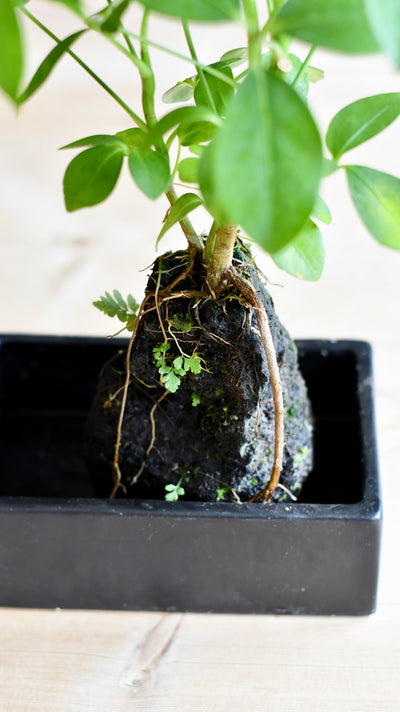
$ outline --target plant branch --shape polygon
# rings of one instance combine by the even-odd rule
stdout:
[[[67,48],[65,51],[69,55],[113,98],[130,117],[138,127],[146,130],[146,125],[140,117],[109,87],[72,49]],[[20,11],[55,42],[59,45],[62,40],[58,37],[37,18],[24,7],[19,7]]]
[[[238,273],[232,266],[226,273],[229,279],[255,311],[262,343],[266,356],[272,390],[275,414],[275,428],[274,461],[271,476],[266,486],[249,501],[257,501],[266,502],[270,501],[279,482],[282,469],[284,444],[284,409],[281,379],[271,332],[265,308],[257,296],[254,290]]]
[[[196,61],[199,79],[204,92],[210,107],[213,112],[217,114],[215,103],[213,98],[207,81],[205,77],[203,69],[198,61],[198,59],[193,42],[189,28],[189,24],[186,20],[182,20],[183,29],[184,29],[185,36],[192,59]]]
[[[237,84],[236,80],[231,78],[222,72],[209,65],[205,65],[199,61],[175,51],[165,46],[150,40],[142,36],[127,30],[127,34],[134,39],[138,40],[143,43],[155,48],[188,63],[201,68],[204,72],[214,76],[232,87],[236,88]]]
[[[308,53],[306,58],[299,69],[291,85],[294,88],[298,83],[306,71],[310,61],[313,55],[317,48],[317,45],[313,45]]]
[[[187,216],[184,216],[179,222],[181,228],[184,234],[188,241],[189,245],[193,247],[197,250],[202,251],[203,249],[203,243],[201,239],[197,234],[191,222]],[[172,206],[176,201],[178,196],[172,184],[168,190],[165,194],[171,205]]]
[[[237,235],[237,224],[226,224],[216,230],[212,248],[212,254],[207,269],[207,283],[214,298],[218,297],[226,283],[226,273],[232,265],[233,253]],[[209,247],[207,251],[211,251]]]

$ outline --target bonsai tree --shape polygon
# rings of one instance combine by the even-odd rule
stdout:
[[[329,4],[315,0],[257,1],[253,0],[138,0],[143,9],[140,27],[129,26],[129,0],[115,0],[90,16],[78,0],[61,0],[78,18],[82,28],[65,38],[58,37],[22,3],[0,0],[0,88],[20,107],[43,83],[66,52],[117,102],[130,121],[114,134],[89,135],[63,147],[78,152],[66,169],[64,180],[65,205],[70,212],[105,201],[115,188],[124,160],[138,189],[154,200],[164,193],[170,206],[154,239],[157,246],[171,226],[180,223],[187,248],[156,259],[142,303],[115,290],[94,303],[109,316],[117,316],[131,334],[127,352],[105,368],[92,413],[88,451],[93,470],[101,473],[100,491],[111,490],[111,496],[150,490],[154,476],[168,500],[185,494],[202,498],[264,501],[296,495],[312,464],[311,414],[292,342],[278,321],[246,241],[248,237],[264,248],[279,267],[295,277],[317,281],[323,269],[324,249],[319,223],[330,223],[330,210],[319,195],[320,181],[339,170],[345,175],[353,203],[370,233],[385,246],[400,249],[400,179],[386,173],[345,162],[344,154],[385,129],[400,114],[400,92],[364,97],[339,110],[332,119],[324,141],[306,101],[310,84],[323,78],[323,71],[310,63],[317,46],[350,53],[387,52],[400,65],[400,10],[395,0],[333,0]],[[128,57],[141,77],[142,95],[138,106],[131,107],[82,60],[74,49],[88,31],[97,33]],[[161,117],[154,114],[156,83],[151,61],[152,50],[178,55],[168,43],[158,44],[151,39],[152,12],[167,16],[180,24],[189,49],[182,59],[182,76],[175,77],[163,98],[167,108]],[[228,50],[211,64],[203,64],[191,34],[191,22],[237,22],[246,30],[246,45]],[[19,16],[24,15],[54,40],[55,45],[26,86],[21,86],[24,52]],[[201,205],[210,213],[208,234],[198,235],[190,220],[190,213]],[[292,37],[307,43],[301,58],[289,51]]]

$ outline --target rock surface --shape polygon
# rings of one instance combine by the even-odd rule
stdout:
[[[268,482],[272,468],[274,443],[274,409],[268,369],[254,313],[244,305],[233,288],[229,289],[219,301],[192,296],[201,286],[201,266],[174,286],[167,299],[160,298],[158,312],[153,300],[149,300],[133,346],[131,358],[131,379],[124,416],[119,458],[123,489],[119,489],[117,496],[164,498],[166,484],[181,484],[188,500],[227,501],[248,500]],[[304,382],[298,369],[296,347],[277,317],[271,299],[254,267],[248,265],[242,275],[252,282],[267,311],[281,375],[285,412],[285,444],[281,484],[296,496],[311,467],[312,459],[312,420]],[[99,494],[107,497],[112,489],[112,466],[125,372],[125,354],[120,354],[103,368],[88,424],[87,460]],[[179,252],[162,255],[155,263],[146,292],[161,291],[183,271],[188,253]],[[179,377],[181,382],[175,393],[168,393],[161,382],[153,351],[158,348],[159,362],[178,373],[184,370],[185,358],[196,358],[195,371],[201,365],[200,373],[188,372]],[[246,253],[236,251],[236,267],[243,269]],[[279,486],[274,495],[274,501],[288,499],[286,491]],[[168,351],[159,351],[167,336]],[[159,316],[163,320],[164,335]]]

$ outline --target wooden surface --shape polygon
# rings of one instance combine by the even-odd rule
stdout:
[[[398,368],[400,357],[400,255],[377,245],[365,232],[347,198],[342,174],[329,180],[323,192],[336,219],[326,231],[327,266],[320,284],[299,283],[283,274],[261,253],[258,260],[271,281],[271,291],[282,319],[295,337],[361,338],[374,344],[378,434],[385,516],[378,612],[369,618],[317,618],[68,611],[0,610],[0,709],[5,712],[113,712],[139,710],[148,712],[187,711],[350,712],[394,712],[400,709],[400,584],[398,551],[400,504],[400,382]],[[67,216],[62,203],[61,182],[68,156],[56,148],[88,134],[113,132],[128,127],[124,117],[67,59],[39,95],[26,105],[17,121],[7,101],[0,97],[0,331],[41,333],[106,334],[114,328],[90,304],[103,290],[117,288],[140,295],[154,253],[152,244],[167,205],[161,200],[152,205],[136,194],[126,173],[108,204]],[[334,112],[350,101],[371,93],[398,90],[398,77],[383,59],[338,57],[320,51],[313,63],[327,69],[327,80],[313,89],[320,123],[326,127]],[[399,172],[399,126],[394,125],[383,136],[354,151],[351,160],[394,173]],[[139,91],[130,67],[109,61],[97,39],[84,56],[89,60],[94,53],[97,69],[105,75],[115,73],[120,90],[126,99]],[[30,29],[26,30],[36,64],[52,45]],[[71,31],[62,10],[44,4],[40,11],[53,18],[61,34]],[[202,57],[214,61],[219,40],[211,29]],[[155,57],[161,68],[163,89],[169,87],[174,63]],[[179,244],[177,231],[165,240],[165,250]],[[225,42],[240,47],[242,38],[229,32]],[[196,222],[199,232],[208,226],[200,214]]]

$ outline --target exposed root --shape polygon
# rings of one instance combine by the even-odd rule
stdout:
[[[150,412],[149,416],[151,424],[151,439],[144,458],[140,468],[136,475],[132,479],[129,483],[131,487],[136,483],[142,474],[146,464],[148,457],[154,446],[156,435],[156,429],[154,417],[154,414],[158,406],[167,394],[166,390],[162,395],[154,404]]]
[[[255,311],[262,344],[265,352],[269,371],[275,411],[275,428],[274,461],[269,483],[249,501],[253,502],[266,502],[270,501],[279,482],[282,470],[284,443],[284,410],[282,388],[276,354],[265,308],[257,296],[252,286],[242,278],[235,268],[230,267],[226,272],[228,278]]]
[[[121,482],[121,474],[119,466],[119,452],[121,443],[122,431],[122,427],[126,404],[128,390],[131,379],[130,366],[131,353],[133,345],[139,325],[142,313],[147,300],[146,296],[140,307],[135,325],[135,327],[129,342],[126,355],[126,373],[121,405],[118,422],[116,439],[114,451],[113,468],[112,467],[113,488],[109,498],[114,499],[119,488],[122,487]]]

